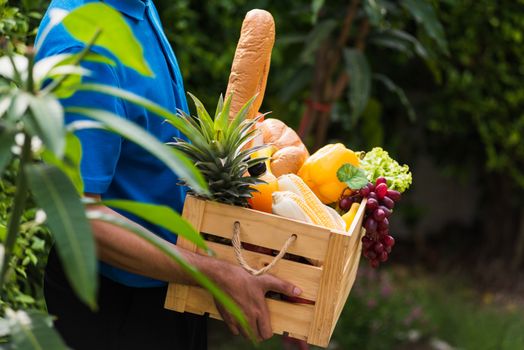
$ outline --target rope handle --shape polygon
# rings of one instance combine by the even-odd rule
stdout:
[[[240,223],[237,221],[235,221],[234,225],[232,241],[236,258],[241,267],[243,267],[246,271],[255,276],[258,276],[263,274],[270,270],[286,253],[289,247],[297,238],[297,234],[292,234],[287,240],[284,244],[280,251],[268,265],[258,270],[255,269],[250,266],[249,265],[242,255],[240,235]]]

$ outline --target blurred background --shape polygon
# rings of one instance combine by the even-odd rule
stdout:
[[[443,0],[255,1],[233,0],[216,1],[156,0],[164,27],[176,53],[185,81],[185,88],[203,100],[211,108],[220,93],[224,93],[243,17],[252,8],[262,8],[272,12],[276,23],[276,39],[262,112],[271,111],[271,117],[281,119],[297,130],[312,151],[327,143],[341,142],[351,149],[365,151],[380,145],[402,164],[408,164],[413,172],[413,184],[400,203],[391,221],[396,241],[390,260],[376,270],[367,267],[367,261],[362,260],[357,280],[332,339],[330,349],[524,349],[524,0]],[[19,243],[21,251],[31,252],[32,258],[23,260],[10,286],[10,303],[43,307],[40,292],[41,270],[49,237],[43,228],[29,227]],[[36,27],[48,1],[0,1],[0,36],[11,38],[18,47],[33,41]],[[210,349],[245,349],[253,347],[240,339],[230,337],[220,323],[212,322]],[[4,219],[9,205],[3,197],[14,188],[8,171],[1,183],[0,218]],[[278,336],[259,348],[280,349],[286,346]]]

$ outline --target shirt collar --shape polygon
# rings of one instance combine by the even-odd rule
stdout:
[[[150,0],[104,0],[105,2],[124,14],[138,20],[143,20],[145,15],[146,5]]]

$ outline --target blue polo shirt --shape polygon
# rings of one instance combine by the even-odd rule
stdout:
[[[185,198],[185,188],[177,185],[178,179],[176,175],[148,152],[135,144],[114,134],[105,131],[92,129],[78,132],[83,152],[81,168],[86,193],[100,194],[104,199],[117,198],[166,205],[180,212]],[[97,63],[83,63],[85,67],[92,71],[92,75],[84,78],[84,81],[102,83],[122,88],[147,98],[173,112],[179,109],[188,111],[181,74],[174,54],[163,31],[158,14],[152,2],[148,0],[105,0],[104,2],[122,13],[143,48],[146,60],[154,73],[154,77],[146,77],[133,70],[118,63],[114,66]],[[92,92],[79,92],[62,102],[64,106],[81,106],[105,109],[139,125],[163,142],[173,141],[173,137],[182,137],[178,130],[143,108],[114,97]],[[37,54],[37,59],[60,53],[77,52],[83,48],[83,44],[71,37],[60,24],[52,30],[45,40]],[[163,286],[164,282],[127,272],[101,262],[100,267],[101,274],[117,282],[134,287],[148,287]],[[49,23],[49,10],[55,8],[70,10],[94,0],[53,0],[41,23],[41,30]],[[122,214],[139,223],[156,234],[171,242],[176,242],[176,236],[169,232],[124,212]],[[93,52],[111,56],[103,48],[95,46]],[[82,118],[76,115],[66,115],[66,122]]]

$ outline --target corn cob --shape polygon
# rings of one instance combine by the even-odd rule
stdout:
[[[335,217],[328,209],[318,198],[304,182],[300,177],[294,174],[287,174],[279,177],[278,180],[279,190],[284,191],[289,191],[297,195],[310,209],[307,213],[312,212],[312,221],[316,224],[332,229],[344,230],[345,224],[340,219]],[[334,214],[339,217],[338,213]]]
[[[290,191],[277,191],[273,193],[273,201],[272,210],[274,214],[301,221],[318,225],[322,225],[321,219],[319,217],[315,212],[306,202],[302,197]]]

